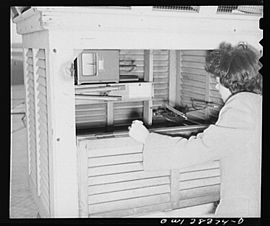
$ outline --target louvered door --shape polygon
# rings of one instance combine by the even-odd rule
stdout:
[[[37,127],[38,132],[39,140],[38,138],[39,146],[39,171],[40,175],[39,190],[40,197],[45,208],[49,213],[49,172],[48,137],[48,121],[47,98],[47,93],[46,62],[46,58],[45,49],[38,49],[36,53],[36,79],[37,95],[36,93],[37,99],[37,105],[38,129]]]
[[[209,120],[213,119],[214,122],[217,117],[219,111],[223,104],[221,97],[219,93],[215,88],[216,83],[214,78],[210,74],[205,71],[205,62],[206,50],[180,50],[180,87],[176,87],[180,89],[180,95],[181,105],[188,107],[188,113],[187,113],[189,117],[195,117],[196,119]]]
[[[219,161],[213,161],[179,170],[148,171],[144,171],[143,164],[143,146],[129,137],[115,137],[113,138],[91,139],[85,139],[78,142],[79,163],[80,169],[79,173],[80,201],[80,211],[82,216],[87,217],[123,217],[128,216],[141,215],[152,212],[193,206],[208,203],[212,203],[220,199],[220,168]]]
[[[179,185],[178,190],[179,194],[179,206],[180,208],[203,204],[205,203],[209,203],[217,201],[220,199],[220,165],[219,161],[214,161],[212,162],[206,163],[191,167],[180,170],[179,175]]]
[[[169,97],[169,50],[154,50],[153,53],[153,73],[154,91],[153,106],[156,107],[161,106],[166,102],[167,104]]]
[[[34,76],[34,69],[33,50],[31,49],[25,49],[24,54],[25,52],[24,63],[25,84],[26,94],[26,112],[28,140],[28,156],[29,174],[33,184],[36,188],[37,184],[37,167],[36,160],[37,162],[36,151],[36,122],[35,115],[36,117],[35,110],[35,97]]]
[[[45,49],[34,49],[30,48],[24,50],[25,56],[25,78],[27,119],[28,145],[28,153],[29,173],[34,191],[38,201],[38,205],[42,206],[43,210],[46,211],[46,215],[49,215],[50,210],[49,185],[49,161],[48,118],[47,86],[47,81],[46,72],[47,74],[46,54]]]
[[[88,179],[87,184],[87,208],[89,217],[97,217],[101,216],[110,217],[120,217],[167,209],[171,208],[170,199],[170,171],[154,172],[147,172],[143,171],[142,146],[129,137],[122,138],[91,140],[85,141],[87,145],[82,145],[85,149],[78,152],[86,151],[87,162],[86,173]]]

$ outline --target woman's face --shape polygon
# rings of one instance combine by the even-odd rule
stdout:
[[[220,83],[220,78],[218,77],[216,77],[216,81],[217,83],[215,87],[219,92],[221,96],[221,98],[223,99],[224,103],[232,93],[231,92],[231,91]]]

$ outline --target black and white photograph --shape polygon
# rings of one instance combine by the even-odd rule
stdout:
[[[259,43],[263,38],[263,31],[260,27],[260,21],[263,17],[263,4],[245,5],[218,5],[113,6],[10,6],[11,103],[10,190],[9,219],[102,218],[151,218],[162,219],[160,225],[167,223],[167,219],[179,219],[178,225],[189,219],[236,219],[234,224],[239,224],[247,218],[261,218],[262,150],[262,98],[263,75],[260,71],[263,66],[260,60],[263,56],[263,46]]]

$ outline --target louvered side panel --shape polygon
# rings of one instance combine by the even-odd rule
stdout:
[[[120,50],[120,54],[119,58],[120,62],[119,61],[120,76],[125,75],[135,75],[139,77],[141,79],[143,79],[144,75],[144,50]]]
[[[181,171],[179,177],[179,207],[185,207],[218,201],[220,194],[220,168],[219,161],[215,161],[207,163],[198,165],[197,166],[189,167]]]
[[[89,141],[88,150],[88,202],[89,216],[109,216],[114,217],[143,212],[147,209],[151,211],[159,206],[160,210],[163,208],[168,208],[170,205],[170,171],[154,172],[145,172],[143,169],[142,160],[142,146],[136,142],[129,138],[118,138],[116,139],[111,139],[93,140]]]
[[[31,173],[31,153],[30,149],[31,144],[30,135],[30,127],[29,129],[30,124],[29,120],[30,102],[28,98],[29,96],[29,84],[28,86],[29,81],[29,77],[28,75],[29,71],[27,69],[27,61],[28,59],[27,54],[29,50],[30,49],[24,48],[23,49],[23,62],[24,78],[25,96],[26,100],[25,101],[26,124],[27,134],[27,152],[28,170],[28,174],[30,177]]]
[[[139,101],[140,102],[119,102],[114,103],[114,124],[117,125],[125,125],[130,124],[133,120],[138,119],[142,119],[143,117],[143,102]]]
[[[202,102],[198,105],[195,100],[208,101],[208,97],[207,95],[209,91],[207,85],[208,80],[207,79],[208,73],[204,70],[205,63],[205,59],[206,51],[200,50],[196,51],[192,50],[182,50],[180,52],[181,80],[180,84],[181,84],[180,90],[181,96],[181,103],[183,106],[187,106],[190,111],[188,114],[189,117],[194,117],[203,119],[207,119],[207,109],[205,109],[206,105]]]
[[[35,187],[37,186],[36,181],[37,177],[36,176],[37,172],[36,157],[36,128],[35,101],[35,95],[34,80],[34,76],[33,71],[34,73],[33,64],[33,50],[31,49],[27,49],[26,52],[25,65],[26,81],[25,81],[27,89],[26,91],[27,111],[28,132],[29,146],[28,145],[29,152],[30,174],[31,180]]]
[[[154,50],[153,53],[153,72],[154,92],[153,105],[154,107],[161,106],[165,103],[163,102],[168,102],[169,96],[169,51],[167,50]]]
[[[193,117],[214,121],[217,119],[219,111],[223,104],[219,93],[214,86],[216,85],[215,78],[205,71],[205,62],[206,50],[183,50],[180,55],[181,63],[180,61],[181,69],[181,88],[180,86],[181,94],[181,104],[184,106],[188,106],[190,112],[188,112],[188,116]],[[206,105],[205,101],[210,102],[210,104]]]
[[[100,103],[95,104],[90,104],[76,105],[76,109],[75,107],[76,113],[76,124],[81,127],[104,127],[106,124],[106,104],[104,103]]]
[[[46,66],[45,49],[39,49],[36,54],[36,66],[37,74],[36,78],[37,92],[37,98],[38,104],[37,102],[38,112],[37,110],[38,118],[38,127],[39,145],[40,151],[39,149],[40,175],[40,199],[48,214],[49,212],[49,163],[48,140],[48,122],[47,113],[48,115],[47,106],[47,91],[46,70]]]

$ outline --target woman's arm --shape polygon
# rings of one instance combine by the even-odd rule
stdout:
[[[143,161],[145,170],[157,170],[174,169],[186,167],[205,162],[210,160],[219,159],[233,152],[240,150],[248,141],[252,133],[253,124],[252,115],[248,108],[246,108],[241,104],[233,103],[223,108],[220,113],[217,123],[208,127],[204,132],[186,139],[179,137],[173,137],[152,133],[149,134],[145,142],[143,154],[144,159]]]

